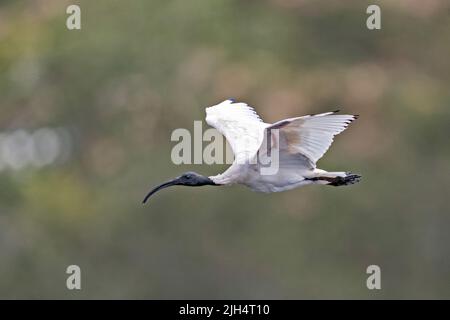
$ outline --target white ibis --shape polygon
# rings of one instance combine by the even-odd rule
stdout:
[[[231,147],[235,156],[234,162],[224,173],[213,176],[206,177],[194,172],[187,172],[176,178],[153,188],[143,200],[144,204],[152,194],[160,190],[174,185],[193,186],[213,185],[218,186],[240,184],[244,185],[255,191],[262,192],[277,192],[292,189],[311,184],[320,184],[334,186],[341,186],[353,184],[361,180],[359,175],[343,172],[329,172],[316,168],[316,163],[325,153],[333,142],[334,136],[345,130],[349,124],[359,116],[353,115],[337,115],[337,111],[286,119],[270,124],[263,122],[253,109],[245,103],[236,103],[232,98],[206,109],[206,122],[224,135]],[[256,159],[267,154],[277,154],[277,169],[271,173],[262,174],[263,164]]]

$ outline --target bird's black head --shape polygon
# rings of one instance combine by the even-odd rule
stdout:
[[[146,196],[143,201],[144,204],[151,195],[164,188],[177,185],[190,186],[192,187],[208,185],[216,185],[212,180],[207,177],[201,175],[194,172],[187,172],[174,179],[157,186],[150,191]]]
[[[178,179],[178,183],[179,185],[192,186],[200,186],[214,184],[210,178],[201,175],[194,172],[186,172],[181,175],[181,176],[176,179]]]

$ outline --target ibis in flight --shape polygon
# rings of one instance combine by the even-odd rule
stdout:
[[[214,106],[206,108],[206,122],[225,136],[234,154],[234,160],[231,166],[221,174],[207,177],[194,172],[187,172],[176,178],[155,187],[146,196],[143,201],[144,204],[152,194],[164,188],[177,185],[188,186],[222,186],[236,184],[242,184],[255,191],[268,193],[284,191],[311,184],[318,184],[334,186],[343,186],[353,184],[361,180],[359,175],[346,172],[328,172],[316,167],[316,163],[325,153],[333,142],[334,136],[345,130],[350,123],[359,116],[353,115],[339,115],[337,111],[291,118],[279,121],[272,124],[266,123],[257,115],[253,108],[244,103],[228,99]],[[276,163],[273,170],[267,170],[267,163],[262,163],[262,158],[271,160]]]

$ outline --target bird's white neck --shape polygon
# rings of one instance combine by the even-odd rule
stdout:
[[[243,176],[243,171],[245,170],[244,166],[240,166],[235,164],[231,165],[226,171],[220,174],[213,176],[209,176],[208,178],[212,180],[215,183],[219,185],[228,185],[236,183],[239,183]]]

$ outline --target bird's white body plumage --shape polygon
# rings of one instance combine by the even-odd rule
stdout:
[[[321,184],[328,184],[327,178],[346,177],[346,172],[329,172],[316,168],[316,163],[325,153],[333,142],[334,136],[344,131],[350,122],[354,120],[357,116],[349,115],[338,115],[332,112],[286,119],[270,124],[263,122],[253,109],[245,103],[236,103],[232,100],[226,100],[219,104],[206,109],[206,122],[223,134],[229,143],[235,156],[233,164],[223,173],[209,178],[217,184],[224,185],[239,183],[247,186],[253,190],[264,192],[275,192],[288,190],[312,183]],[[274,174],[261,174],[261,165],[256,159],[267,152],[267,139],[270,139],[271,152],[278,152],[279,157],[278,171]]]

